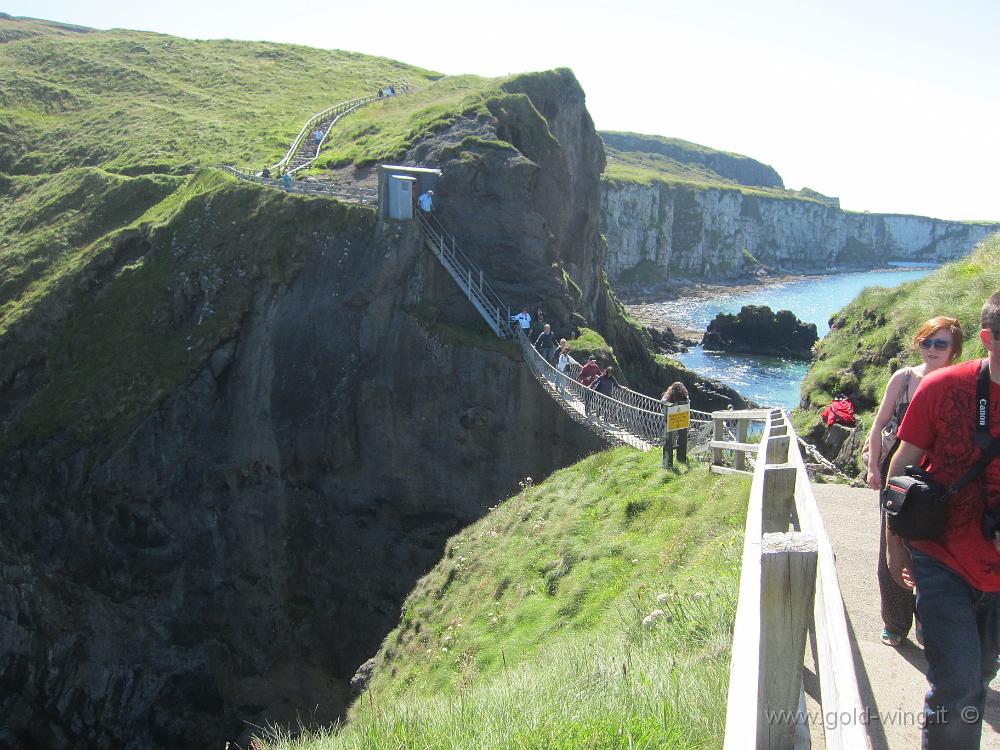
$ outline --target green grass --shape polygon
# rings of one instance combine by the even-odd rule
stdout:
[[[824,205],[821,201],[806,193],[784,189],[743,185],[733,180],[728,179],[701,165],[680,161],[660,154],[623,151],[606,147],[608,160],[603,179],[613,185],[637,184],[647,186],[658,184],[670,186],[680,186],[703,190],[713,189],[739,192],[744,195],[789,200],[799,200]]]
[[[586,327],[579,327],[579,337],[567,340],[572,353],[573,357],[582,363],[591,355],[595,355],[603,367],[616,362],[613,349],[597,331]]]
[[[31,174],[54,172],[77,166],[92,166],[127,174],[189,171],[196,166],[222,162],[253,165],[276,162],[283,154],[294,136],[311,115],[337,102],[371,94],[390,80],[405,79],[416,85],[426,85],[434,77],[428,71],[391,60],[348,52],[260,42],[187,40],[158,34],[120,30],[74,33],[33,22],[0,17],[0,35],[22,37],[0,46],[0,133],[0,172]]]
[[[54,284],[80,270],[109,236],[130,226],[154,205],[162,200],[186,180],[182,177],[152,175],[129,178],[92,168],[78,168],[48,176],[22,176],[10,178],[0,198],[0,335],[4,332],[38,301],[46,296]]]
[[[868,429],[889,378],[893,372],[903,366],[920,362],[919,354],[912,347],[913,335],[925,320],[940,315],[959,318],[966,339],[961,359],[986,356],[978,337],[980,312],[983,302],[1000,287],[1000,236],[994,235],[980,244],[969,257],[946,265],[926,278],[889,289],[874,287],[866,289],[836,316],[833,330],[817,344],[817,358],[804,380],[802,391],[808,406],[794,415],[797,430],[805,435],[819,423],[818,413],[837,394],[844,393],[853,399],[864,430]]]
[[[657,453],[642,454],[623,447],[597,454],[508,500],[449,541],[443,561],[419,582],[405,603],[400,625],[385,639],[370,688],[352,709],[347,727],[319,731],[299,741],[272,735],[266,747],[327,748],[709,748],[721,745],[744,510],[750,482],[745,478],[711,476],[703,465],[664,473]],[[644,628],[642,619],[657,607],[668,615]]]
[[[306,199],[242,183],[213,170],[195,176],[124,229],[111,232],[72,258],[75,266],[69,283],[50,284],[44,314],[72,309],[72,315],[44,318],[22,337],[5,337],[6,356],[0,364],[0,381],[11,377],[21,363],[44,358],[48,380],[0,434],[0,449],[65,431],[81,443],[105,447],[126,435],[146,411],[189,378],[222,342],[233,336],[250,305],[256,283],[284,284],[295,278],[306,254],[317,251],[316,234],[344,239],[360,228],[369,234],[374,223],[373,211],[318,198]],[[101,288],[91,295],[89,285]]]
[[[488,113],[484,105],[489,96],[498,94],[499,79],[487,79],[474,76],[457,76],[426,84],[418,90],[408,94],[377,101],[346,117],[332,131],[314,167],[318,169],[354,164],[362,165],[399,157],[416,142],[428,134],[446,128],[462,116],[481,116]]]

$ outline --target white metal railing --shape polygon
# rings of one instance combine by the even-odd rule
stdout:
[[[459,247],[454,236],[447,233],[437,219],[428,212],[418,211],[417,215],[428,246],[480,313],[493,332],[500,338],[510,338],[514,331],[509,307],[491,285],[482,270],[467,257]]]
[[[326,139],[333,125],[342,117],[373,101],[385,98],[376,95],[353,99],[339,103],[312,116],[301,129],[283,158],[269,168],[273,174],[283,170],[293,173],[309,165],[317,158],[323,143]],[[293,168],[288,168],[300,148],[309,143],[308,139],[313,136],[314,130],[318,126],[322,126],[323,134],[321,139],[315,143],[315,150],[313,154],[306,162]],[[415,89],[402,80],[387,84],[398,90],[408,92]]]
[[[334,124],[342,117],[373,101],[385,98],[374,95],[341,102],[312,116],[303,126],[282,158],[268,169],[274,178],[264,178],[261,172],[243,170],[227,165],[220,165],[223,170],[241,179],[272,187],[282,188],[295,193],[330,195],[364,203],[377,203],[377,193],[374,189],[346,187],[323,181],[307,182],[294,182],[288,187],[278,179],[281,173],[292,175],[315,161]],[[399,93],[407,93],[416,89],[403,80],[387,84]],[[300,149],[309,149],[310,139],[314,150],[304,158],[300,164],[292,165]],[[317,141],[313,136],[316,128],[322,129],[322,137]]]
[[[318,180],[294,180],[286,187],[280,178],[264,178],[257,174],[249,173],[227,165],[220,165],[220,169],[242,180],[298,194],[311,195],[325,195],[340,198],[362,204],[377,204],[377,191],[373,188],[356,188]]]
[[[833,551],[812,491],[794,430],[784,411],[776,410],[768,414],[757,450],[746,521],[738,603],[733,639],[724,749],[747,750],[810,747],[810,732],[803,688],[803,667],[807,637],[811,637],[819,681],[822,714],[840,719],[823,723],[825,747],[834,750],[868,750],[870,746],[865,725],[866,708],[862,705]]]

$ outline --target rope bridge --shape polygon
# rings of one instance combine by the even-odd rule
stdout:
[[[579,382],[580,364],[571,363],[566,372],[561,372],[538,351],[518,326],[512,326],[510,308],[490,284],[483,271],[462,252],[454,236],[448,233],[433,214],[418,211],[417,216],[427,246],[460,288],[493,332],[500,338],[515,338],[521,348],[526,363],[537,381],[574,421],[585,425],[610,443],[626,445],[645,451],[664,445],[666,434],[666,420],[661,401],[621,386],[614,386],[610,397],[586,387]],[[692,425],[689,440],[691,454],[707,449],[712,427],[711,417],[708,413],[691,410]]]

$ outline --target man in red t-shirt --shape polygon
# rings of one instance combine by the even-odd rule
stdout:
[[[986,686],[995,675],[1000,644],[1000,532],[991,539],[984,537],[982,520],[986,509],[1000,506],[1000,458],[990,463],[983,474],[950,498],[947,524],[936,541],[911,541],[909,555],[903,539],[887,531],[888,567],[899,584],[917,588],[917,613],[922,627],[930,688],[924,704],[923,750],[958,750],[979,748]],[[982,362],[978,360],[941,369],[924,377],[909,406],[898,431],[899,447],[889,466],[888,477],[902,475],[906,466],[919,463],[938,481],[948,487],[964,475],[983,453],[976,443],[977,380]],[[1000,290],[989,298],[982,309],[980,339],[987,350],[990,379],[988,417],[991,436],[1000,436]]]
[[[593,398],[589,387],[594,383],[601,374],[601,370],[596,360],[596,356],[591,355],[588,359],[587,363],[582,367],[578,376],[581,384],[588,390],[584,392],[584,399],[585,413],[589,415],[590,410]]]

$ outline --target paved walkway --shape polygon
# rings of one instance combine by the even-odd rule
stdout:
[[[851,488],[844,485],[812,484],[836,557],[838,575],[849,620],[848,625],[854,648],[855,662],[862,698],[873,714],[884,717],[881,722],[872,722],[869,729],[873,750],[919,749],[919,730],[912,722],[920,712],[927,685],[924,673],[926,665],[922,649],[909,639],[897,650],[882,644],[879,638],[883,625],[880,618],[878,589],[875,570],[875,559],[878,547],[879,514],[876,493],[872,490]],[[990,685],[981,747],[1000,750],[1000,677]]]

